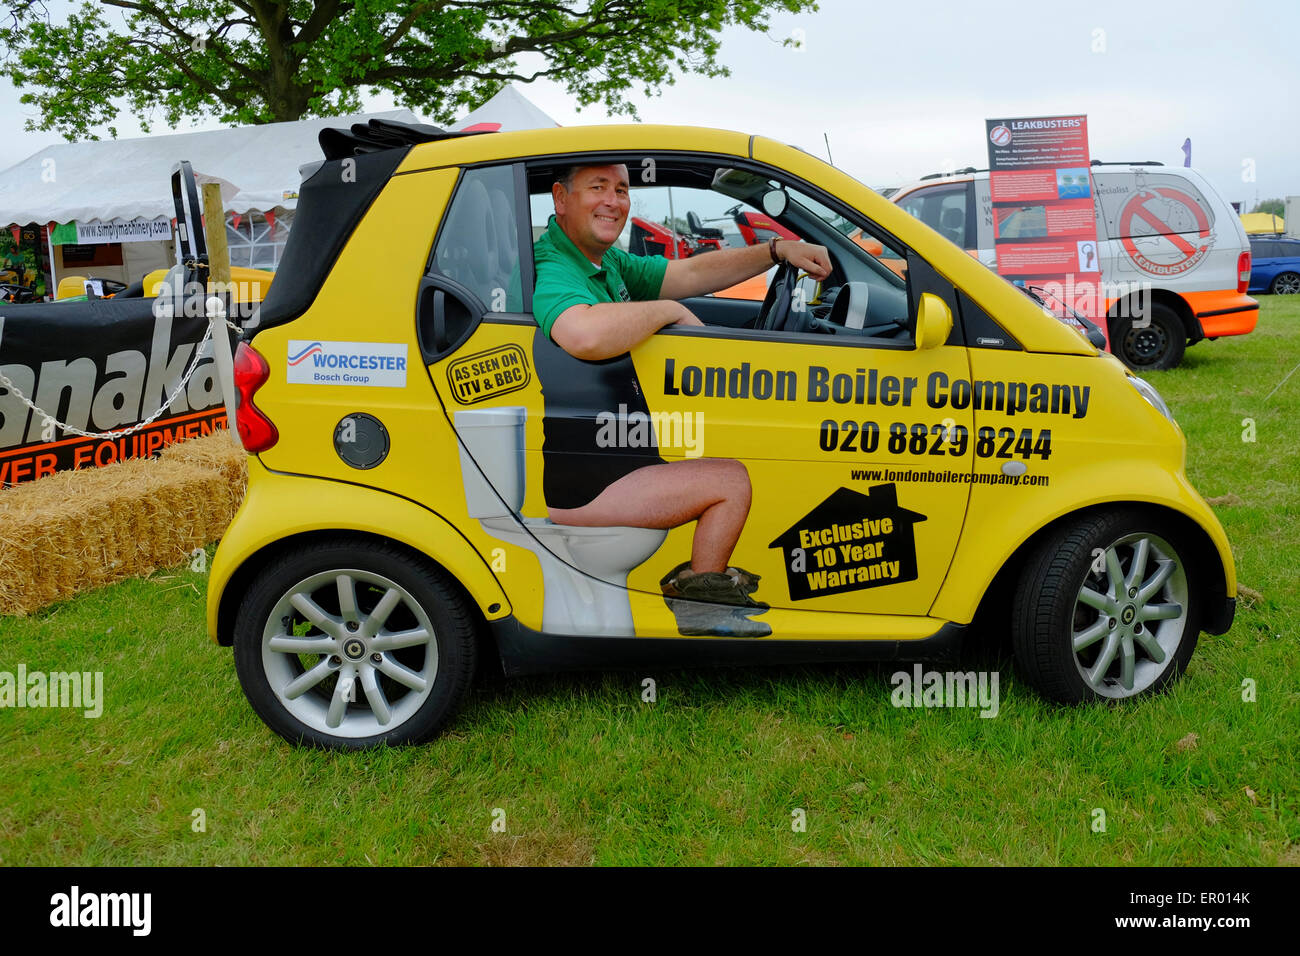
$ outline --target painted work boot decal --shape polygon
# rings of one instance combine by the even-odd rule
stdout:
[[[684,636],[759,637],[771,635],[770,625],[748,619],[750,615],[761,614],[770,608],[768,604],[754,600],[751,595],[757,587],[758,576],[735,568],[728,568],[726,572],[691,572],[688,562],[683,562],[660,581],[668,608],[674,613],[680,633]]]

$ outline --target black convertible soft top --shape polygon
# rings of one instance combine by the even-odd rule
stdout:
[[[440,140],[481,134],[486,131],[461,132],[444,130],[435,126],[424,124],[412,124],[371,118],[367,124],[353,124],[350,129],[326,128],[319,133],[319,141],[326,160],[341,159],[391,149],[401,148]]]
[[[471,135],[482,135],[482,130],[473,133],[445,131],[435,126],[371,119],[367,124],[354,124],[348,129],[325,128],[318,136],[325,160],[301,185],[293,225],[273,282],[258,314],[255,329],[283,324],[301,315],[310,305],[356,225],[412,147],[418,144]]]

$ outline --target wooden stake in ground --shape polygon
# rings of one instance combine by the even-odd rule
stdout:
[[[209,291],[219,297],[224,294],[227,302],[235,302],[226,232],[224,208],[218,183],[205,183],[201,186],[204,214],[204,226],[209,264]],[[214,308],[213,300],[209,299],[208,316],[212,326],[213,348],[227,413],[228,426],[232,435],[238,434],[234,408],[233,359],[226,324],[226,310]]]
[[[201,185],[204,216],[204,227],[209,263],[210,288],[218,293],[230,291],[231,270],[229,252],[226,240],[225,218],[219,183],[205,183]]]

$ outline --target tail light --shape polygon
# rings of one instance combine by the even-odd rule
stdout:
[[[1252,259],[1250,250],[1240,253],[1238,260],[1238,274],[1237,293],[1244,293],[1247,291],[1250,279]]]
[[[267,362],[258,352],[246,343],[240,342],[235,353],[233,367],[233,376],[236,393],[236,422],[241,443],[248,452],[255,453],[271,448],[278,440],[278,431],[275,426],[253,403],[253,394],[268,380],[270,370]]]

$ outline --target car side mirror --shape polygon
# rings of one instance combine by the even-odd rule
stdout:
[[[764,212],[772,218],[780,217],[785,211],[788,201],[788,196],[784,189],[777,188],[766,191],[761,198],[761,205]]]
[[[918,307],[915,337],[918,350],[935,349],[946,342],[952,330],[953,320],[951,311],[946,303],[933,293],[922,293]]]

